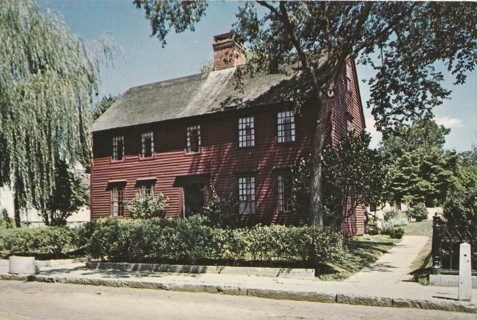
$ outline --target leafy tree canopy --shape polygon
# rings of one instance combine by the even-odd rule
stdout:
[[[36,208],[40,211],[44,224],[50,226],[65,226],[67,223],[67,218],[80,209],[80,208],[88,203],[88,198],[85,186],[82,183],[81,177],[71,170],[66,162],[63,160],[58,159],[56,165],[57,170],[55,174],[55,184],[49,199]]]
[[[347,218],[351,217],[359,206],[379,202],[382,196],[384,180],[384,171],[381,165],[381,157],[377,150],[369,149],[370,138],[369,134],[363,133],[357,136],[350,132],[342,137],[336,147],[331,147],[329,144],[324,151],[324,170],[323,187],[325,214],[325,225],[330,225],[340,228],[343,221]]]
[[[94,121],[100,117],[118,98],[117,96],[107,95],[109,96],[103,96],[101,100],[96,103],[93,110],[93,114],[92,116]]]
[[[91,101],[97,92],[98,76],[98,56],[92,54],[83,42],[69,31],[64,22],[57,16],[50,12],[43,13],[32,0],[2,0],[0,7],[0,155],[0,185],[12,185],[15,193],[15,215],[16,225],[20,223],[19,209],[25,206],[29,203],[38,206],[49,198],[55,185],[54,177],[57,170],[56,159],[60,158],[71,164],[79,162],[85,164],[89,162],[90,142],[88,134],[91,121]],[[100,42],[95,48],[108,58],[112,52],[106,42]]]
[[[457,175],[457,183],[452,186],[444,206],[444,216],[449,222],[464,225],[471,225],[475,226],[477,222],[477,149],[474,145],[474,150],[460,154],[459,153]]]
[[[448,190],[456,181],[457,156],[455,152],[444,151],[445,136],[451,131],[430,120],[417,120],[411,127],[399,126],[395,132],[386,136],[381,143],[381,150],[387,172],[386,186],[387,200],[398,204],[404,202],[421,203],[431,206],[441,204],[445,201]]]
[[[465,82],[467,72],[474,70],[477,60],[477,2],[397,2],[279,1],[246,2],[238,11],[235,28],[253,54],[249,60],[249,69],[272,73],[285,71],[280,67],[287,61],[298,67],[294,71],[304,74],[308,79],[319,110],[313,141],[314,148],[311,155],[312,177],[310,185],[310,208],[313,225],[322,225],[322,166],[321,159],[333,106],[332,102],[337,80],[348,58],[373,66],[377,75],[369,80],[371,97],[368,103],[376,120],[376,127],[385,133],[392,131],[401,124],[419,118],[432,118],[432,107],[439,105],[452,92],[442,87],[443,73],[436,70],[436,63],[443,64],[454,77],[457,84]],[[179,2],[151,0],[134,0],[135,6],[145,9],[146,17],[151,23],[153,33],[165,46],[165,39],[170,28],[178,32],[193,28],[205,11],[207,5],[206,1]],[[379,62],[375,62],[376,55]]]

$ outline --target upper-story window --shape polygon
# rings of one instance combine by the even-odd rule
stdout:
[[[281,112],[277,113],[278,136],[278,142],[281,143],[290,142],[295,141],[295,121],[293,112],[289,111]]]
[[[122,136],[115,136],[114,138],[113,136],[112,145],[113,148],[112,153],[112,160],[115,161],[120,161],[124,159],[124,151],[125,153],[124,146],[124,137]]]
[[[111,190],[111,215],[114,217],[124,216],[124,187],[125,186],[117,184],[119,185],[114,185]]]
[[[148,158],[153,156],[154,150],[154,145],[153,132],[146,132],[141,134],[141,157],[144,158]]]
[[[353,125],[353,118],[351,114],[350,113],[346,113],[346,131],[349,132],[353,131],[354,130]]]
[[[351,63],[346,63],[346,87],[348,91],[351,91],[352,87],[351,79],[353,74],[352,67]]]
[[[187,153],[195,153],[200,152],[201,145],[200,126],[201,125],[196,125],[194,126],[189,126],[187,129]]]
[[[250,147],[255,145],[255,138],[254,121],[254,117],[247,117],[245,118],[240,118],[238,124],[238,130],[239,136],[238,134],[239,142],[239,147]]]
[[[251,176],[247,176],[245,177],[239,177],[238,180],[239,202],[239,214],[256,213],[255,185],[255,177]]]

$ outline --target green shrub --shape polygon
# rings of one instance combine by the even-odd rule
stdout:
[[[170,220],[166,219],[135,220],[125,219],[103,219],[84,226],[83,234],[89,234],[88,254],[95,258],[128,261],[166,262],[181,263],[193,263],[208,262],[237,264],[284,265],[296,264],[309,265],[339,260],[344,256],[344,250],[342,236],[338,233],[328,229],[309,227],[261,226],[250,228],[226,229],[211,227],[210,222],[205,216],[195,215],[187,219]]]
[[[14,224],[10,217],[9,218],[8,212],[6,208],[3,208],[2,211],[0,218],[0,228],[2,228],[9,229],[14,227]]]
[[[58,258],[66,254],[66,252],[75,248],[76,231],[60,227],[45,227],[41,228],[30,229],[26,228],[10,229],[0,231],[0,255],[6,257],[12,255],[30,255],[44,257]]]
[[[381,229],[381,234],[386,235],[387,235],[391,238],[396,239],[400,239],[402,238],[404,234],[404,230],[403,228],[395,227],[389,227]]]
[[[139,219],[147,219],[159,217],[163,217],[165,208],[167,207],[168,198],[160,192],[156,194],[141,195],[137,195],[133,199],[126,204],[126,208],[130,213],[132,218]]]
[[[408,211],[407,212],[408,217],[411,218],[415,219],[418,222],[425,220],[428,216],[428,214],[427,210],[425,206],[421,204],[418,204],[413,207]]]
[[[384,220],[387,221],[394,219],[399,215],[399,212],[395,210],[390,210],[392,211],[385,212],[384,215]]]

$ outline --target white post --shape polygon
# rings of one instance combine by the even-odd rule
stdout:
[[[33,257],[15,256],[10,256],[9,259],[9,273],[16,274],[33,274],[37,273],[35,262],[35,258]]]
[[[459,283],[458,296],[458,300],[467,301],[471,301],[472,295],[472,284],[471,261],[471,248],[470,244],[466,243],[462,243],[460,246],[459,269]]]

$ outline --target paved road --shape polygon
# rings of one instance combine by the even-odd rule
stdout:
[[[143,319],[248,319],[404,319],[420,319],[424,320],[449,319],[475,319],[475,314],[454,313],[439,311],[428,311],[416,309],[407,309],[370,307],[263,299],[250,297],[215,295],[200,293],[172,292],[157,290],[102,287],[40,283],[34,282],[0,281],[0,319]]]

